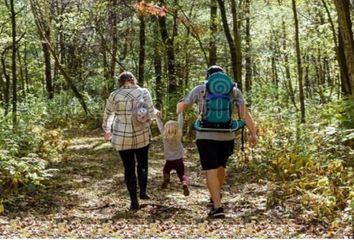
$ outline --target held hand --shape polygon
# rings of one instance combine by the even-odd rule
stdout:
[[[161,111],[155,108],[154,109],[154,113],[155,117],[161,117],[162,116]]]
[[[176,107],[176,113],[178,114],[182,112],[185,112],[183,111],[187,108],[187,104],[182,101],[183,102],[179,102]]]
[[[110,132],[105,132],[104,134],[104,138],[106,141],[110,141],[112,138],[112,133]]]
[[[252,148],[256,146],[257,142],[257,138],[258,138],[256,134],[251,134],[249,139],[249,143]]]

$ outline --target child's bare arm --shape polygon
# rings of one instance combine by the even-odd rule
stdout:
[[[160,134],[163,134],[164,128],[163,122],[162,121],[159,115],[156,115],[156,120],[158,128],[160,132]]]
[[[184,118],[183,120],[184,115],[183,117],[183,112],[180,112],[178,115],[178,127],[183,133],[183,124]]]

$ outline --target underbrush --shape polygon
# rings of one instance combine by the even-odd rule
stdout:
[[[292,112],[288,109],[274,108],[262,108],[265,106],[254,106],[255,119],[257,119],[260,138],[256,153],[255,161],[251,161],[247,164],[259,178],[265,178],[270,182],[267,197],[267,206],[271,208],[277,205],[282,205],[290,199],[302,205],[302,212],[306,213],[327,223],[339,224],[344,222],[353,223],[354,209],[354,128],[353,123],[354,116],[352,100],[342,100],[319,106],[313,103],[307,105],[317,107],[307,107],[307,123],[301,125],[296,117],[296,111]]]
[[[13,126],[11,113],[5,117],[0,119],[0,213],[4,211],[3,203],[11,196],[26,188],[31,188],[42,185],[43,181],[51,177],[56,170],[48,168],[49,163],[60,160],[61,154],[67,147],[70,144],[64,139],[63,132],[57,124],[50,124],[52,120],[57,118],[53,115],[55,107],[43,100],[32,96],[28,96],[25,103],[20,103],[18,107],[18,121],[16,126]]]

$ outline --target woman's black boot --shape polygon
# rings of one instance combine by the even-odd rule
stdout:
[[[141,168],[143,169],[138,169],[138,176],[140,192],[139,197],[140,195],[140,199],[147,200],[151,199],[150,198],[147,194],[146,192],[148,177],[148,173],[147,168]]]
[[[126,182],[127,188],[129,193],[131,202],[130,206],[130,210],[135,211],[139,209],[139,204],[137,196],[137,188],[136,179],[134,178],[130,178],[126,180]]]

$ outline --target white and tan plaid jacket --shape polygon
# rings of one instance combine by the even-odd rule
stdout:
[[[139,128],[135,128],[132,123],[132,110],[134,101],[140,99],[142,94],[145,102],[148,106],[150,117],[151,119],[154,114],[154,108],[150,94],[148,90],[144,88],[140,88],[139,86],[132,86],[128,87],[122,87],[112,92],[107,100],[103,118],[103,122],[102,127],[105,132],[112,131],[112,139],[111,141],[117,151],[133,149],[138,149],[147,146],[150,142],[150,131],[149,127]]]

